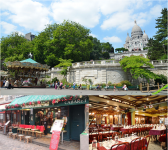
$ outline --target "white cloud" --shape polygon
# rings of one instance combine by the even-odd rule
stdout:
[[[90,33],[89,35],[93,37],[97,37],[97,35]]]
[[[160,16],[161,16],[162,6],[160,5],[156,5],[150,9],[150,15],[151,15],[156,18]]]
[[[3,21],[1,21],[2,31],[2,33],[9,34],[15,31],[16,31],[17,26],[14,25]]]
[[[61,23],[59,22],[63,22],[63,20],[69,20],[77,22],[85,26],[91,28],[96,26],[99,22],[100,17],[99,6],[96,0],[91,0],[93,1],[87,0],[83,1],[75,0],[60,0],[62,1],[57,1],[52,3],[51,6],[53,13],[52,11],[52,15],[55,21]]]
[[[0,15],[3,16],[7,16],[11,13],[6,12],[2,12]]]
[[[44,29],[46,24],[49,24],[50,22],[48,17],[49,13],[49,9],[42,5],[41,3],[30,0],[6,0],[8,1],[1,0],[1,7],[2,11],[7,10],[11,12],[12,13],[9,17],[12,21],[20,26],[30,30],[32,29],[38,31],[40,31]]]
[[[103,40],[111,43],[118,43],[123,41],[119,38],[120,37],[114,36],[110,37],[106,36],[108,37],[104,37]]]

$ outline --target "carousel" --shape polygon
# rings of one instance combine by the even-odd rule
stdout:
[[[45,64],[41,64],[37,62],[32,59],[32,55],[30,52],[28,59],[20,61],[8,62],[5,63],[7,67],[8,73],[8,79],[11,81],[9,81],[12,85],[14,87],[46,87],[45,83],[44,83],[38,79],[42,78],[41,77],[41,73],[43,73],[49,70],[50,66],[49,66]]]

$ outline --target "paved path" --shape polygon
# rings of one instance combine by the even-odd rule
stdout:
[[[0,150],[49,150],[49,148],[44,147],[36,145],[37,144],[27,143],[29,144],[22,142],[24,141],[19,141],[16,139],[9,138],[8,136],[1,134],[0,135]]]
[[[109,91],[101,90],[103,91],[87,90],[72,90],[68,89],[56,90],[53,88],[21,88],[7,89],[1,88],[0,90],[0,94],[3,95],[150,95],[153,93],[149,92],[150,93],[145,92],[129,90],[130,91]],[[167,95],[168,93],[168,91],[161,91],[161,92],[156,95]]]

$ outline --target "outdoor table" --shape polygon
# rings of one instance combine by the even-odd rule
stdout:
[[[18,128],[17,130],[17,134],[19,130],[19,133],[22,132],[23,128]]]

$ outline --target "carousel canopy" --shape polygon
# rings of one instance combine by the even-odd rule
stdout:
[[[48,71],[50,67],[51,66],[49,66],[46,64],[41,64],[37,62],[30,58],[25,60],[19,61],[10,62],[10,61],[5,63],[8,68],[28,68],[35,69],[43,71]]]
[[[33,63],[37,63],[37,62],[30,58],[28,59],[26,59],[19,62],[26,62]]]
[[[67,96],[68,95],[28,95],[30,96],[25,96],[14,99],[9,105],[10,106],[17,104],[20,105],[24,103],[34,102],[41,101],[47,101],[55,99],[60,99]]]

